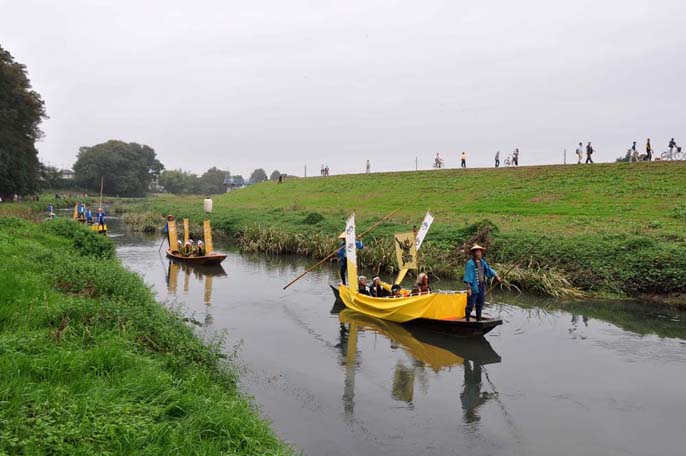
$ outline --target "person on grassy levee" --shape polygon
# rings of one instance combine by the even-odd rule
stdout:
[[[417,278],[416,282],[411,294],[414,295],[422,295],[431,293],[433,291],[429,285],[429,276],[425,273],[420,273]]]
[[[472,257],[466,264],[463,281],[467,286],[467,292],[468,296],[465,314],[466,321],[470,320],[472,310],[476,307],[476,320],[480,321],[486,293],[485,286],[487,278],[493,278],[500,284],[502,281],[495,271],[488,264],[483,257],[485,250],[482,246],[475,244],[470,250]]]
[[[584,148],[582,143],[581,141],[578,145],[577,149],[576,147],[576,152],[578,160],[577,164],[581,164],[582,162],[583,157],[584,153]]]
[[[594,150],[592,146],[590,140],[587,144],[586,149],[586,159],[585,164],[593,164],[592,156],[594,152]]]
[[[651,143],[649,138],[648,137],[646,144],[646,155],[644,159],[644,161],[651,161],[652,159],[652,148]]]
[[[367,284],[367,278],[364,276],[359,276],[358,281],[358,292],[363,295],[372,296],[372,295],[369,288]]]
[[[340,275],[343,285],[347,284],[346,278],[347,274],[347,258],[345,246],[345,232],[342,232],[338,237],[340,241],[339,249],[337,253],[340,269]],[[364,248],[363,244],[360,240],[356,240],[356,247],[359,251]]]
[[[390,292],[382,286],[381,279],[377,276],[372,279],[372,285],[370,291],[372,296],[380,298],[390,296]]]
[[[498,150],[495,155],[495,167],[498,168],[500,164],[500,151]]]
[[[467,155],[466,152],[462,152],[461,157],[461,168],[466,168]]]

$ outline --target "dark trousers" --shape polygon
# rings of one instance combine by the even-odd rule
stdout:
[[[484,284],[479,284],[479,293],[472,292],[471,296],[468,296],[467,304],[465,314],[466,312],[466,320],[469,321],[470,315],[475,306],[476,308],[476,314],[477,320],[481,319],[482,310],[485,302],[485,293],[486,295]]]
[[[466,168],[466,160],[462,159],[464,160],[461,160],[461,166],[462,168]]]
[[[590,163],[592,164],[593,162],[591,156],[592,155],[587,155],[587,158],[585,162],[586,164]]]
[[[652,152],[651,150],[647,150],[646,157],[645,156],[644,161],[651,161],[652,159]]]
[[[501,160],[497,159],[495,161],[495,166],[496,168],[499,167],[500,163],[500,161]]]
[[[347,261],[345,260],[342,261],[340,268],[340,275],[343,285],[345,285],[347,284],[346,280],[347,272]]]

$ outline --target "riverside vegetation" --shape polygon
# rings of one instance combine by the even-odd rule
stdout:
[[[116,258],[112,242],[69,220],[59,219],[39,224],[6,215],[13,205],[3,205],[0,211],[0,242],[4,256],[0,266],[0,394],[0,454],[218,454],[291,454],[291,450],[276,438],[250,402],[238,391],[234,369],[220,351],[221,341],[207,346],[196,336],[179,315],[157,303],[151,291],[137,275],[124,269]]]
[[[322,258],[336,247],[336,236],[344,225],[345,219],[354,209],[361,231],[397,207],[402,208],[396,215],[365,239],[367,246],[360,254],[362,269],[374,272],[393,272],[394,256],[391,240],[392,233],[409,230],[421,221],[424,211],[430,209],[437,218],[420,253],[421,267],[439,277],[459,278],[464,262],[463,244],[486,227],[490,227],[488,257],[502,268],[512,263],[532,244],[543,236],[537,247],[508,278],[513,286],[546,294],[601,296],[655,296],[664,301],[685,304],[686,282],[686,162],[554,166],[385,173],[287,180],[283,185],[267,182],[214,198],[214,211],[210,218],[217,232],[234,239],[243,250],[273,253],[292,253]],[[200,197],[161,196],[127,203],[124,210],[145,214],[149,224],[162,227],[161,215],[168,213],[198,221],[205,217]]]

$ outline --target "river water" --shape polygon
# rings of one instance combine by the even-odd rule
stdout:
[[[250,256],[232,252],[219,268],[191,268],[173,263],[158,254],[159,238],[125,232],[115,217],[107,220],[123,264],[143,276],[163,302],[199,322],[198,334],[209,339],[224,333],[227,351],[236,354],[243,390],[253,396],[263,415],[270,421],[279,436],[307,455],[681,455],[686,454],[686,313],[639,303],[571,303],[505,294],[496,295],[486,311],[503,319],[505,323],[480,340],[460,339],[396,325],[344,311],[337,307],[327,283],[336,279],[336,270],[328,266],[308,275],[285,292],[281,288],[304,269],[308,263],[299,258]],[[440,283],[446,289],[457,284]]]

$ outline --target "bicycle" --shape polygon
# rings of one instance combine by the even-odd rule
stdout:
[[[671,148],[662,152],[661,157],[660,155],[661,160],[682,160],[686,157],[682,151],[682,147],[678,146],[680,147]]]

